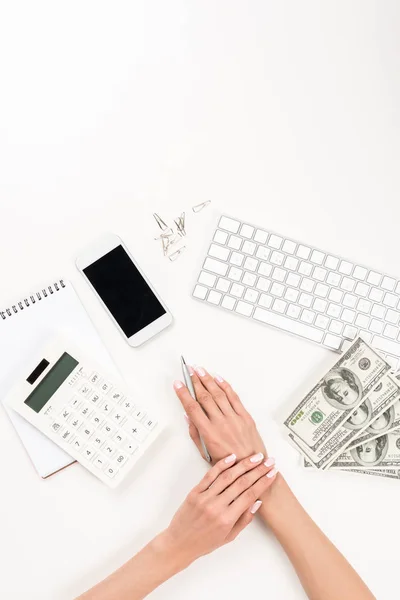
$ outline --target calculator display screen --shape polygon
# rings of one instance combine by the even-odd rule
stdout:
[[[129,338],[166,313],[163,307],[121,244],[87,267],[83,271],[125,334]]]
[[[29,395],[24,403],[37,413],[41,410],[59,388],[68,378],[77,365],[79,364],[77,360],[72,357],[67,353],[64,353],[47,374],[37,386],[33,392]]]

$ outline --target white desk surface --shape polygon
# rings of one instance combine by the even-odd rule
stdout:
[[[0,192],[1,204],[0,237],[1,275],[0,304],[43,281],[58,276],[70,277],[125,378],[142,387],[143,393],[173,421],[168,434],[140,466],[127,489],[112,492],[76,465],[44,482],[37,477],[5,414],[0,413],[1,491],[0,597],[10,600],[69,600],[125,561],[166,524],[190,488],[205,471],[188,438],[181,409],[171,388],[172,380],[180,376],[179,355],[220,372],[234,384],[257,421],[273,456],[311,515],[356,567],[380,600],[397,598],[400,482],[340,473],[308,474],[300,469],[297,455],[282,438],[273,420],[273,411],[335,357],[312,344],[194,302],[188,293],[218,210],[226,212],[400,276],[399,250],[400,20],[398,1],[287,2],[230,0],[107,2],[73,0],[67,3],[39,1],[3,4],[0,25]],[[74,259],[81,247],[108,229],[120,234],[175,314],[175,326],[140,350],[129,348],[74,267]],[[236,542],[197,563],[154,593],[154,599],[197,600],[222,596],[240,600],[252,591],[275,600],[299,600],[305,595],[278,544],[255,523]],[[187,211],[188,252],[174,264],[164,260],[153,237],[157,232],[151,213],[156,209],[165,219]],[[212,206],[195,217],[191,205],[211,198]]]

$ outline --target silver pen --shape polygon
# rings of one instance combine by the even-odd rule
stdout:
[[[181,356],[181,362],[183,375],[185,383],[192,397],[197,401],[195,391],[192,382],[190,374],[183,356]],[[207,461],[211,463],[212,460],[203,439],[200,434],[200,440],[205,457]]]

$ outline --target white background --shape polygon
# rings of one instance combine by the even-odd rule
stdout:
[[[271,452],[307,510],[356,567],[379,599],[397,598],[400,483],[341,473],[309,474],[301,471],[296,453],[285,443],[273,421],[274,410],[295,393],[302,394],[311,380],[334,359],[334,355],[304,341],[192,301],[189,294],[218,210],[395,274],[400,274],[399,261],[400,5],[396,0],[281,1],[257,0],[160,0],[107,2],[84,0],[0,3],[0,223],[1,305],[41,282],[64,276],[72,280],[126,381],[133,383],[172,421],[167,435],[138,467],[129,487],[113,493],[76,465],[44,482],[37,476],[4,413],[0,414],[1,490],[1,563],[0,596],[9,599],[69,600],[122,563],[165,525],[191,486],[197,482],[205,469],[189,441],[181,410],[170,385],[180,374],[179,355],[219,372],[233,383],[259,424]],[[121,235],[175,315],[174,327],[136,351],[125,343],[73,265],[78,251],[104,230]],[[254,590],[260,597],[289,600],[305,597],[289,563],[273,538],[256,523],[233,544],[205,558],[155,592],[153,598],[181,600],[225,597],[240,600]],[[153,237],[157,232],[151,213],[156,210],[167,220],[187,211],[187,252],[175,264],[164,260]],[[212,206],[196,216],[191,211],[191,205],[211,198]]]

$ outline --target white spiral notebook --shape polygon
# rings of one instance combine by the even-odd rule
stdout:
[[[0,374],[0,389],[3,400],[15,382],[23,365],[36,348],[46,342],[47,339],[58,333],[81,347],[83,351],[103,366],[109,372],[120,376],[112,360],[72,285],[69,281],[60,280],[23,297],[0,312],[0,358],[2,366]],[[41,477],[45,478],[74,462],[72,458],[10,408],[3,405],[36,469]]]

